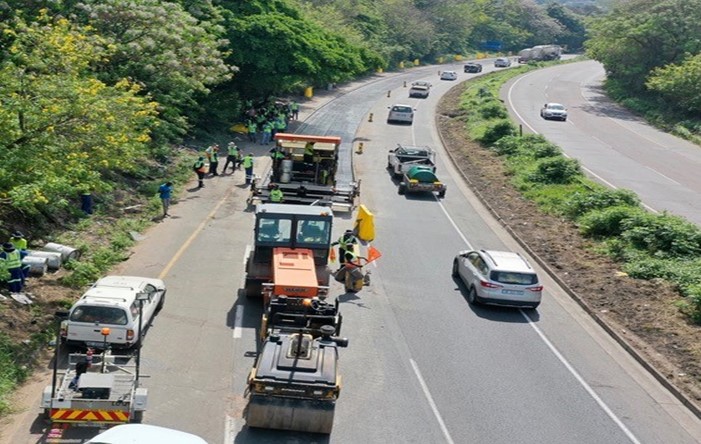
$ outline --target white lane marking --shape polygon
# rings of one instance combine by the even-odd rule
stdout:
[[[572,366],[567,360],[547,338],[543,333],[523,310],[519,310],[529,324],[535,331],[550,350],[575,378],[580,384],[589,394],[595,401],[633,443],[640,444],[640,442],[637,438],[613,412],[608,406],[587,383],[584,379]]]
[[[236,430],[235,419],[229,415],[225,415],[225,422],[224,439],[223,444],[234,444],[234,430]]]
[[[416,363],[413,359],[410,359],[410,362],[417,378],[432,410],[438,422],[442,432],[445,438],[447,443],[454,444],[454,442],[448,431],[448,430],[441,416],[429,390]]]
[[[517,79],[510,87],[507,94],[507,100],[512,111],[517,117],[519,121],[531,130],[536,135],[540,133],[527,123],[521,114],[516,109],[512,100],[512,90],[522,79],[534,73],[531,73]],[[607,186],[613,189],[620,189],[618,187],[597,174],[590,169],[580,163],[580,168]],[[655,213],[659,213],[659,211],[641,201],[641,205],[649,211]],[[589,136],[592,138],[603,144],[605,146],[611,147],[610,145],[597,138],[594,136]],[[566,153],[561,148],[561,153],[568,158],[573,158]],[[585,100],[590,103],[587,99],[583,96]],[[568,121],[572,123],[570,118]]]
[[[244,305],[237,305],[235,309],[234,319],[235,319],[234,327],[233,332],[233,339],[240,339],[242,336],[242,329],[243,331],[242,325],[244,309]]]
[[[560,353],[523,310],[519,310],[533,329],[535,330],[545,344],[565,367],[605,412],[633,443],[640,444],[640,442],[635,436],[611,410],[607,405],[596,393],[565,358]],[[438,201],[446,216],[457,232],[459,236],[463,239],[470,249],[473,249],[463,234],[461,233],[456,224],[443,206],[442,202]]]
[[[651,167],[647,166],[644,167],[646,168],[660,176],[666,179],[676,185],[681,185],[680,183],[674,180],[660,172]]]

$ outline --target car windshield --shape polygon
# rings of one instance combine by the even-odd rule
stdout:
[[[410,113],[412,112],[412,108],[407,106],[397,106],[395,105],[392,109],[392,111],[397,112],[406,113]]]
[[[554,104],[550,104],[549,106],[548,104],[548,108],[554,110],[563,110],[565,109],[563,105]]]
[[[505,284],[518,285],[535,285],[538,281],[537,275],[530,273],[523,273],[503,271],[492,271],[489,278],[493,281]]]
[[[99,323],[103,324],[126,325],[128,320],[126,312],[122,308],[100,306],[82,305],[73,311],[70,316],[70,320],[76,322]]]

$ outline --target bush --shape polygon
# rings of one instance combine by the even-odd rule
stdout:
[[[623,206],[638,207],[640,202],[638,196],[631,191],[627,190],[598,187],[588,192],[580,193],[574,193],[566,204],[565,212],[570,218],[575,219],[591,211],[617,206]]]
[[[91,263],[76,261],[69,261],[70,266],[65,267],[74,270],[71,274],[65,276],[60,279],[61,283],[72,288],[81,288],[86,286],[97,280],[100,276],[101,270]]]
[[[547,184],[567,184],[571,183],[577,178],[581,176],[579,164],[576,160],[563,157],[557,157],[553,158],[547,158],[539,162],[534,173],[528,178],[533,182]]]
[[[634,214],[645,211],[635,207],[623,205],[592,210],[578,219],[580,231],[583,235],[597,237],[612,237],[619,236],[623,231],[623,221],[632,218]]]
[[[695,225],[677,216],[673,216],[666,213],[659,215],[644,212],[640,212],[622,222],[623,233],[622,237],[634,247],[648,252],[653,255],[665,257],[685,257],[701,254],[701,230]]]
[[[504,155],[509,156],[514,155],[519,152],[522,146],[523,142],[523,138],[518,136],[513,135],[509,135],[500,139],[493,144],[491,148],[493,151],[499,155]]]
[[[499,120],[494,123],[489,125],[482,136],[480,140],[483,143],[489,146],[493,145],[495,143],[499,140],[503,138],[508,136],[512,136],[516,134],[516,129],[514,125],[508,120],[502,119],[504,120]]]
[[[498,102],[490,101],[487,102],[479,108],[479,112],[484,119],[504,119],[508,117],[508,113],[502,104]]]
[[[562,154],[559,147],[549,142],[545,142],[540,144],[536,144],[532,146],[530,154],[536,159],[548,158],[558,156]]]

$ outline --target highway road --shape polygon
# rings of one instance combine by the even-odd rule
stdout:
[[[701,224],[701,177],[698,173],[701,169],[701,150],[697,145],[653,128],[606,97],[602,90],[602,81],[605,75],[603,66],[594,60],[534,71],[518,78],[506,85],[503,94],[514,115],[524,126],[525,130],[542,134],[562,148],[566,154],[579,160],[590,175],[608,186],[633,190],[648,208],[659,212],[666,211],[683,217],[697,224]],[[544,102],[558,102],[567,105],[569,116],[567,122],[545,121],[538,116]]]
[[[546,288],[543,302],[537,311],[475,307],[467,304],[463,287],[450,276],[451,261],[459,250],[470,248],[520,249],[460,180],[441,147],[434,123],[435,108],[441,95],[457,82],[439,81],[435,66],[354,84],[307,117],[299,132],[341,135],[346,156],[361,141],[366,145],[362,155],[353,155],[353,166],[361,183],[361,201],[376,214],[376,247],[384,254],[372,269],[372,285],[355,294],[344,294],[338,284],[331,290],[341,300],[344,317],[343,336],[350,338],[349,348],[340,350],[344,385],[336,412],[335,431],[329,436],[247,429],[242,419],[246,377],[254,361],[256,328],[261,314],[259,303],[237,296],[243,277],[243,254],[252,237],[252,214],[245,209],[241,172],[208,180],[204,190],[186,190],[172,210],[174,216],[150,230],[118,273],[163,277],[168,285],[168,300],[145,341],[142,370],[151,395],[144,422],[197,433],[211,443],[577,443],[697,443],[701,437],[701,423],[600,329],[542,270],[538,270]],[[449,186],[446,198],[440,201],[431,196],[400,196],[385,167],[387,151],[399,142],[430,145],[439,151],[438,175]],[[35,415],[28,411],[9,442],[16,443],[47,442]],[[387,107],[394,103],[409,103],[417,109],[414,126],[386,125]],[[403,83],[427,79],[435,85],[428,99],[409,99]],[[335,235],[352,226],[353,215],[336,214]],[[265,170],[267,147],[250,147],[258,157],[257,172]],[[83,435],[64,433],[64,442],[79,442]],[[471,77],[456,64],[460,81]]]

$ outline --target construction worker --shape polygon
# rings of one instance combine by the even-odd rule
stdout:
[[[261,144],[265,145],[269,144],[272,139],[272,132],[273,128],[272,124],[268,121],[264,121],[262,129],[262,133]]]
[[[239,161],[239,157],[240,155],[239,150],[235,142],[229,142],[227,148],[227,159],[224,165],[222,172],[225,172],[230,161],[232,165],[232,174],[236,168],[237,169]]]
[[[314,159],[314,142],[307,142],[304,149],[303,159],[304,163],[313,163]]]
[[[299,104],[295,101],[293,100],[289,105],[292,117],[292,119],[297,120],[299,116]]]
[[[24,237],[23,233],[20,232],[20,231],[16,231],[12,233],[12,234],[9,241],[11,243],[19,250],[26,250],[27,248],[27,241]]]
[[[199,156],[198,160],[195,161],[193,165],[193,169],[196,173],[198,178],[198,188],[203,188],[204,184],[203,180],[205,175],[206,169],[205,161],[203,156]]]
[[[274,182],[280,180],[281,167],[281,163],[285,156],[280,146],[276,145],[273,149],[270,150],[270,156],[272,160],[272,174]]]
[[[168,211],[170,204],[171,199],[171,195],[173,191],[173,183],[169,181],[164,183],[160,186],[158,190],[160,199],[162,200],[163,218],[164,218],[169,216]]]
[[[284,132],[287,126],[283,116],[281,114],[274,122],[274,131],[273,138],[275,134]]]
[[[248,137],[249,141],[255,143],[256,141],[256,135],[258,126],[254,120],[249,120],[248,123],[247,127]]]
[[[209,163],[210,161],[209,169],[209,173],[215,176],[219,175],[217,171],[219,160],[219,146],[220,145],[216,144],[207,149],[210,150],[211,147],[211,151],[209,153]]]
[[[254,165],[253,157],[251,153],[247,153],[242,162],[245,172],[246,177],[245,182],[247,185],[250,184],[253,179],[253,163]]]
[[[337,241],[332,243],[331,246],[338,245],[339,254],[338,255],[341,266],[343,265],[346,259],[346,254],[350,252],[355,257],[354,249],[355,250],[354,246],[358,244],[358,240],[354,233],[352,229],[347,229],[341,237]]]
[[[19,231],[14,231],[11,236],[9,242],[13,244],[17,250],[21,252],[26,251],[28,243],[23,234]],[[23,287],[24,285],[24,281],[28,277],[31,268],[31,264],[22,264],[23,280]]]
[[[280,187],[276,184],[271,185],[271,189],[269,194],[269,198],[270,202],[275,203],[280,203],[283,201],[284,197],[283,192],[278,188]]]
[[[24,285],[24,272],[22,266],[22,260],[28,253],[24,250],[18,250],[12,243],[8,242],[2,245],[2,252],[0,252],[0,260],[4,260],[6,268],[10,274],[8,282],[9,289],[11,293],[17,293],[21,292]]]

